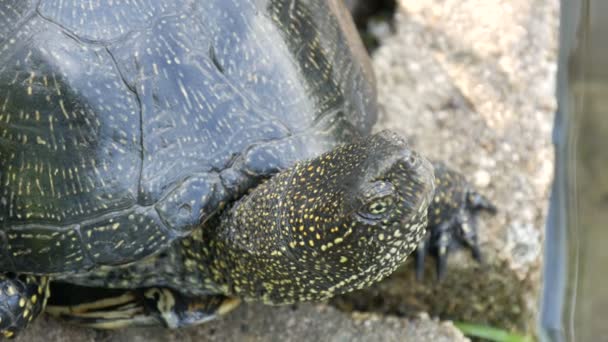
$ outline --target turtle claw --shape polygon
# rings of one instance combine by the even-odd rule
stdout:
[[[114,289],[89,287],[65,283],[57,282],[53,285],[53,292],[59,295],[52,298],[47,309],[47,313],[74,324],[99,329],[115,329],[129,327],[164,326],[172,329],[200,324],[216,318],[232,310],[239,304],[240,300],[220,295],[212,295],[193,297],[172,289],[159,287],[128,289]]]
[[[426,235],[423,238],[418,244],[415,257],[416,263],[415,270],[416,268],[416,281],[422,281],[424,277],[424,273],[425,259],[426,255],[428,252],[428,243],[430,240],[430,233],[427,231]]]
[[[451,222],[442,222],[436,229],[436,236],[435,240],[436,248],[436,265],[437,279],[440,281],[444,279],[446,274],[448,253],[453,238],[452,237]],[[431,238],[433,235],[431,233]]]
[[[478,262],[479,263],[483,263],[483,257],[480,250],[479,245],[473,245],[475,246],[470,246],[471,250],[472,258],[473,256],[474,260]]]
[[[437,276],[437,280],[442,282],[445,278],[447,271],[447,259],[448,255],[446,247],[438,251],[436,267]]]
[[[416,253],[416,277],[418,281],[423,279],[426,255],[430,255],[435,258],[437,278],[440,281],[444,279],[447,273],[447,261],[452,250],[459,247],[464,247],[470,250],[473,258],[478,262],[482,263],[482,254],[478,241],[477,215],[481,212],[487,212],[494,215],[497,211],[496,206],[488,199],[473,189],[465,180],[463,176],[440,163],[434,163],[437,188],[433,200],[428,210],[428,226],[426,235],[419,244]]]
[[[481,211],[485,211],[493,215],[497,213],[497,209],[495,205],[487,198],[481,194],[474,190],[470,190],[467,194],[466,199],[467,203],[467,207],[476,212]]]
[[[459,211],[457,218],[457,223],[455,227],[455,232],[459,242],[463,245],[471,250],[472,255],[476,260],[481,259],[481,254],[478,242],[477,227],[477,221],[475,217],[475,210],[467,210],[464,208]]]
[[[419,244],[416,254],[416,279],[422,282],[424,274],[426,254],[429,254],[435,257],[436,261],[436,267],[437,279],[440,281],[445,278],[447,267],[447,259],[452,241],[452,228],[449,222],[442,222],[441,224],[433,228],[429,227],[425,236]]]

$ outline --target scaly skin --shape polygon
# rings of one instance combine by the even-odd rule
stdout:
[[[434,178],[431,164],[410,150],[404,142],[392,133],[382,132],[355,143],[339,147],[317,158],[299,163],[292,168],[279,173],[253,190],[230,207],[214,221],[209,222],[163,254],[121,269],[105,269],[84,275],[71,276],[63,280],[87,286],[114,288],[128,288],[166,287],[176,289],[187,296],[204,296],[212,293],[275,304],[319,300],[368,286],[389,275],[413,252],[425,233],[427,211],[434,189]],[[163,305],[159,312],[172,312]]]
[[[49,294],[49,283],[47,277],[27,275],[0,274],[0,337],[11,338],[24,328],[44,310]]]
[[[209,264],[214,283],[222,284],[225,293],[251,300],[262,300],[267,303],[278,304],[325,299],[335,295],[368,286],[392,273],[415,248],[425,231],[427,207],[433,190],[432,169],[427,161],[414,155],[398,138],[385,132],[351,145],[344,146],[311,161],[298,164],[293,169],[278,175],[236,204],[223,218],[218,230],[203,230],[203,260],[212,260]]]
[[[419,271],[427,253],[437,257],[439,278],[443,276],[449,248],[459,243],[471,248],[475,257],[479,257],[474,216],[481,210],[495,211],[492,204],[472,189],[462,176],[441,163],[431,164],[411,151],[393,134],[383,132],[357,143],[343,146],[312,160],[299,163],[264,182],[190,236],[173,245],[167,252],[124,268],[102,268],[95,272],[62,278],[77,285],[57,283],[58,296],[53,298],[50,312],[74,323],[99,328],[117,328],[133,325],[163,325],[174,328],[204,322],[231,310],[238,302],[233,297],[278,304],[319,300],[368,286],[389,275],[417,248]],[[12,327],[6,334],[13,334],[19,325],[24,326],[26,321],[13,318]],[[82,295],[62,295],[66,287]],[[13,305],[12,314],[18,318],[22,309]],[[42,310],[38,307],[29,314],[28,321]],[[36,288],[25,288],[24,299]],[[19,303],[19,297],[6,303]]]
[[[450,169],[443,162],[433,161],[436,188],[433,200],[428,210],[428,228],[424,238],[419,244],[416,255],[416,267],[417,277],[420,281],[423,277],[425,257],[427,254],[433,256],[437,262],[437,276],[439,280],[443,279],[446,273],[446,263],[450,250],[460,246],[470,249],[473,256],[477,261],[481,261],[481,254],[478,243],[477,226],[476,216],[483,211],[495,214],[497,209],[488,199],[476,191],[472,187],[460,173]]]
[[[0,1],[1,35],[6,47],[0,50],[0,156],[0,269],[8,278],[0,279],[0,286],[20,286],[18,291],[0,294],[1,319],[12,335],[44,306],[30,298],[46,280],[25,276],[11,277],[9,272],[42,275],[93,286],[127,289],[126,298],[139,298],[126,314],[147,308],[140,296],[148,287],[173,288],[154,302],[162,318],[187,309],[172,303],[188,297],[224,294],[276,303],[319,299],[363,287],[386,276],[412,252],[425,231],[428,207],[433,190],[433,173],[427,161],[420,161],[395,137],[368,136],[377,118],[375,83],[369,59],[341,2],[316,0],[289,1],[277,0],[141,1],[83,7],[78,1],[40,1]],[[84,308],[110,319],[108,300]],[[344,146],[312,161],[305,161],[358,137],[367,137],[360,143]],[[201,296],[202,316],[221,310]],[[198,321],[196,310],[177,321]],[[214,216],[227,204],[226,215]],[[262,178],[269,181],[253,190]]]

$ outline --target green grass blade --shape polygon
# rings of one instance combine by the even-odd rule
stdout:
[[[532,342],[532,338],[528,336],[524,336],[517,334],[511,333],[507,331],[500,329],[487,326],[458,322],[454,322],[455,326],[463,332],[466,336],[481,338],[485,339],[489,341],[498,342]]]

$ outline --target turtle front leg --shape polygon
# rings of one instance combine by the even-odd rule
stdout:
[[[457,247],[464,247],[470,249],[473,256],[477,261],[481,261],[481,254],[478,243],[478,235],[477,215],[483,211],[493,214],[497,211],[496,207],[485,197],[472,188],[462,175],[439,162],[434,162],[436,190],[431,204],[428,210],[428,228],[425,236],[418,246],[416,253],[416,275],[419,280],[423,278],[425,258],[427,254],[435,257],[437,264],[437,275],[440,280],[445,277],[446,271],[447,259],[451,250]]]
[[[214,319],[229,312],[238,306],[240,300],[220,295],[211,295],[198,297],[188,296],[169,288],[159,287],[131,289],[112,289],[89,287],[63,283],[54,283],[52,291],[56,294],[49,303],[46,312],[54,316],[73,324],[99,329],[116,329],[137,326],[164,326],[171,329],[200,324]]]
[[[13,338],[44,310],[49,294],[49,282],[47,277],[28,275],[18,275],[11,273],[0,274],[0,337]]]

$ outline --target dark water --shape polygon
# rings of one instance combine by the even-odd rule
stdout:
[[[544,341],[608,341],[608,115],[608,0],[561,0],[560,53],[558,83],[558,109],[554,132],[554,141],[556,149],[556,174],[546,236],[546,262],[544,292],[541,319],[541,332]]]

